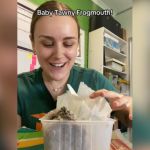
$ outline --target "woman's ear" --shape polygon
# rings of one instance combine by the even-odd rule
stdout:
[[[80,50],[78,45],[77,50],[77,58],[80,54]]]
[[[36,51],[34,47],[34,41],[31,34],[29,36],[31,42],[34,55],[36,55]]]
[[[35,56],[36,54],[36,52],[33,48],[33,52]]]

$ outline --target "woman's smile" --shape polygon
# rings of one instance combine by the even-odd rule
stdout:
[[[57,68],[61,68],[65,66],[66,63],[50,63],[50,65]]]

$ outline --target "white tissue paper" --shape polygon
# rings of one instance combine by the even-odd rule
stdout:
[[[94,91],[85,84],[82,81],[79,86],[79,87],[78,91],[77,96],[70,93],[70,91],[68,91],[64,94],[58,97],[57,100],[57,108],[60,108],[64,106],[69,110],[73,112],[78,120],[100,120],[105,119],[110,117],[110,114],[112,110],[109,104],[106,100],[106,99],[102,97],[98,97],[94,99],[90,99],[89,96],[89,95],[93,93]]]

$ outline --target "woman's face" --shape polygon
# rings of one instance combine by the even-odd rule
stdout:
[[[34,40],[33,43],[32,41],[33,49],[36,53],[40,64],[44,72],[50,79],[58,81],[63,79],[69,76],[70,71],[74,63],[75,59],[77,55],[78,44],[78,32],[77,25],[75,21],[72,17],[68,16],[51,16],[53,17],[46,16],[42,16],[36,23],[34,33]]]

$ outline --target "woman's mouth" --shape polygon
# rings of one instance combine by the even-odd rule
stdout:
[[[51,66],[55,67],[60,68],[64,67],[66,63],[50,63]]]

